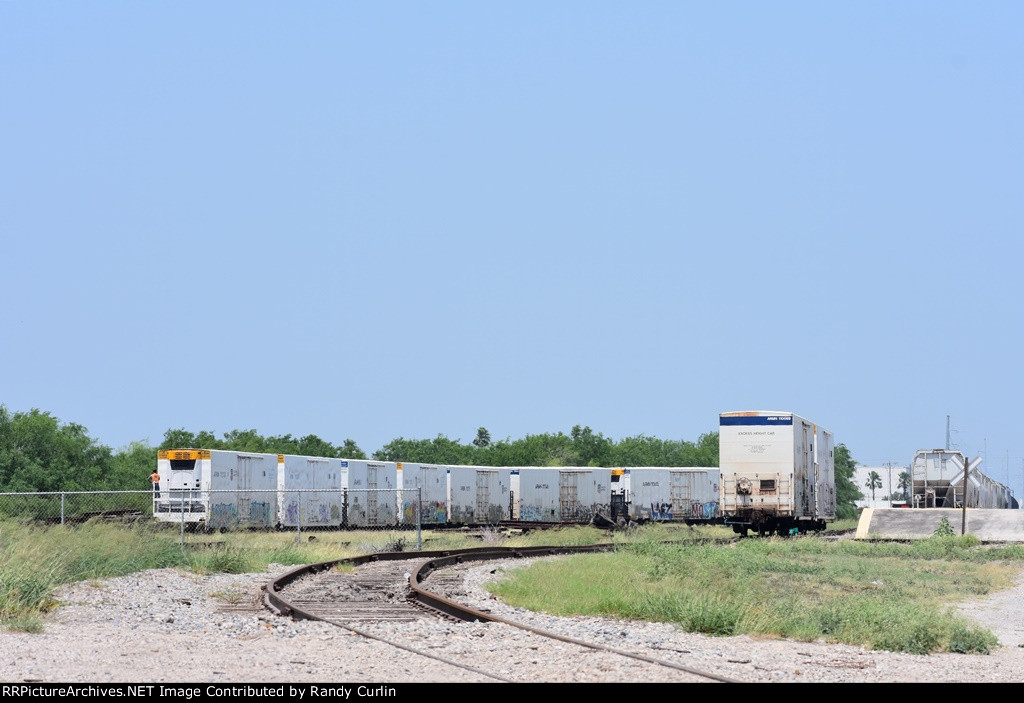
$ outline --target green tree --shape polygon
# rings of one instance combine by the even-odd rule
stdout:
[[[267,439],[258,434],[255,429],[241,430],[237,429],[224,433],[224,448],[236,451],[260,453],[268,453],[271,451]]]
[[[147,442],[133,442],[112,455],[111,470],[109,484],[121,490],[143,490],[151,487],[148,477],[157,466],[157,448],[149,446]]]
[[[588,466],[603,466],[609,463],[609,458],[611,453],[612,441],[599,433],[595,434],[588,425],[582,428],[576,424],[571,430],[572,446],[572,452],[575,456],[574,461],[567,465]]]
[[[901,491],[902,496],[900,499],[904,501],[909,501],[909,492],[911,484],[911,477],[909,471],[903,471],[899,473],[898,480],[898,487]]]
[[[610,453],[611,461],[611,466],[622,467],[660,466],[668,465],[666,458],[666,442],[654,437],[649,437],[641,434],[634,437],[626,437],[615,444]]]
[[[6,406],[0,405],[0,492],[70,491],[119,488],[113,470],[111,449],[98,443],[89,436],[85,427],[76,423],[63,424],[49,413],[34,409],[26,413],[20,412],[11,413]]]
[[[289,434],[277,436],[263,437],[255,429],[243,430],[235,429],[224,434],[224,439],[217,439],[213,432],[203,430],[195,434],[183,428],[166,430],[160,449],[195,448],[229,450],[235,451],[360,459],[365,459],[366,455],[352,439],[346,439],[342,445],[335,446],[330,442],[312,434],[297,438]]]
[[[164,434],[164,438],[159,447],[159,449],[214,448],[214,447],[201,446],[197,443],[195,435],[184,428],[168,429]]]
[[[483,427],[479,427],[477,431],[477,435],[472,443],[479,448],[483,448],[488,447],[491,443],[490,435],[487,429]]]
[[[358,459],[367,459],[367,456],[354,440],[346,438],[343,443],[340,456],[343,458]]]
[[[339,448],[334,447],[332,444],[315,435],[308,435],[301,438],[296,444],[296,454],[304,456],[331,457],[339,457]],[[278,451],[275,453],[288,453]]]
[[[473,463],[474,447],[461,444],[458,440],[453,440],[439,434],[434,440],[410,440],[400,437],[390,442],[373,454],[374,458],[381,461],[400,461],[435,464],[450,464],[457,465]]]
[[[883,484],[879,474],[875,471],[873,469],[869,474],[864,486],[871,490],[872,502],[875,502],[875,492],[876,488],[881,488]]]
[[[689,465],[704,467],[715,467],[719,466],[719,436],[718,432],[701,434],[695,447],[694,463]]]
[[[847,447],[843,444],[839,444],[833,450],[837,508],[837,518],[842,519],[849,519],[858,516],[855,501],[864,497],[854,482],[853,478],[857,462],[853,459]]]

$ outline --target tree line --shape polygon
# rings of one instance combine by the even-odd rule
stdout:
[[[138,441],[117,452],[89,437],[85,427],[76,423],[62,423],[49,413],[34,409],[28,412],[11,412],[0,404],[0,492],[13,492],[148,489],[148,476],[156,465],[158,449],[195,448],[355,459],[369,458],[351,438],[336,444],[312,434],[296,438],[289,434],[264,437],[254,429],[226,431],[220,439],[211,431],[192,432],[184,428],[168,429],[158,448]],[[440,435],[432,439],[394,438],[371,456],[381,461],[493,466],[638,466],[678,466],[717,467],[719,463],[718,432],[702,433],[696,441],[663,439],[641,435],[614,440],[586,426],[575,425],[568,434],[562,432],[527,435],[521,438],[492,441],[486,428],[478,428],[475,439],[466,443]],[[853,481],[855,462],[844,444],[834,449],[838,517],[855,517],[856,511],[853,501],[863,497]]]
[[[527,435],[518,439],[509,438],[492,442],[486,428],[479,428],[475,440],[465,444],[440,435],[432,439],[414,439],[396,438],[373,454],[375,460],[494,466],[573,466],[577,467],[654,466],[718,466],[718,432],[702,434],[696,442],[684,440],[667,440],[641,435],[615,441],[586,426],[575,425],[568,435],[562,432]]]

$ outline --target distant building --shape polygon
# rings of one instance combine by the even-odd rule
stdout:
[[[853,478],[854,485],[860,490],[864,498],[854,502],[858,508],[869,507],[890,507],[890,495],[896,493],[901,495],[902,491],[899,487],[899,473],[908,471],[908,467],[895,465],[890,468],[885,466],[856,466]],[[874,491],[875,500],[871,500],[872,492],[867,486],[871,472],[876,472],[881,482],[881,487],[876,487]],[[898,502],[898,498],[893,500]]]

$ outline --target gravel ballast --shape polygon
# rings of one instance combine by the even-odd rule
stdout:
[[[325,623],[294,621],[265,612],[259,604],[260,587],[285,567],[271,566],[265,574],[199,576],[175,569],[153,570],[100,582],[83,582],[63,588],[57,596],[65,604],[47,618],[43,634],[0,632],[0,679],[15,682],[355,682],[366,683],[494,681],[488,677],[391,647]],[[962,611],[995,633],[1002,646],[990,655],[939,654],[922,656],[867,650],[853,646],[740,637],[711,637],[683,632],[671,625],[581,617],[554,617],[510,607],[483,590],[487,580],[501,577],[504,569],[523,566],[523,561],[462,566],[463,586],[447,589],[454,598],[506,618],[577,639],[602,643],[744,681],[825,681],[832,682],[1024,681],[1024,629],[1020,616],[1024,600],[1024,578],[1009,589],[963,605]],[[460,661],[503,678],[520,681],[579,681],[666,682],[698,680],[690,674],[538,637],[507,625],[423,620],[409,623],[359,624],[361,628],[438,656]]]

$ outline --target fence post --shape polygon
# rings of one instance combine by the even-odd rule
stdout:
[[[61,495],[61,525],[65,525],[65,494],[62,490]]]
[[[422,532],[421,528],[422,520],[422,487],[418,487],[417,490],[418,495],[417,498],[416,523],[417,533],[417,551],[422,551]]]
[[[184,491],[179,494],[179,506],[181,518],[180,525],[180,541],[179,545],[182,550],[185,545],[184,540],[184,535],[185,531],[184,526]]]
[[[301,541],[301,526],[303,514],[302,494],[299,492],[297,502],[298,503],[297,518],[296,546],[299,546]]]

